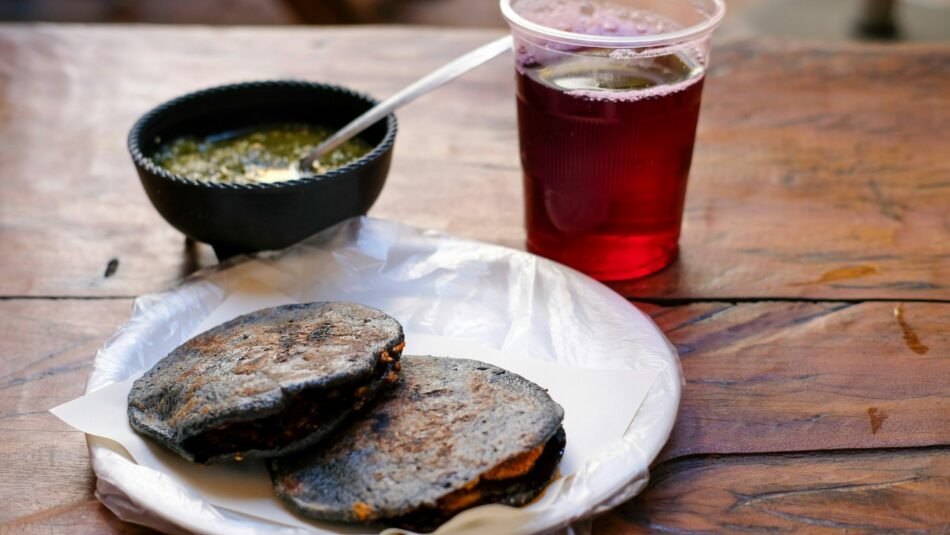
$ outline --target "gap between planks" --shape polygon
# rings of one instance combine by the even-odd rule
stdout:
[[[651,465],[650,470],[654,470],[660,466],[696,460],[720,459],[724,460],[737,459],[747,459],[778,457],[790,459],[799,458],[810,458],[823,456],[840,457],[846,457],[857,454],[881,454],[907,452],[945,452],[950,453],[950,444],[933,444],[929,445],[870,448],[839,448],[789,451],[733,452],[725,453],[700,453],[680,455],[664,459],[660,462]]]

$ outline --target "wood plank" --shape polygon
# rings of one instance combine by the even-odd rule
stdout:
[[[94,477],[89,465],[87,445],[83,434],[77,432],[48,413],[48,409],[81,395],[96,351],[114,329],[129,317],[131,301],[124,300],[83,301],[0,301],[0,397],[0,495],[0,530],[57,532],[64,528],[64,518],[72,522],[90,516],[100,519],[86,526],[80,520],[77,527],[89,531],[114,524],[93,503]]]
[[[609,513],[595,520],[593,534],[630,535],[641,533],[843,533],[950,533],[950,449],[941,449],[832,453],[809,455],[777,455],[682,459],[661,465],[653,472],[651,484],[643,494]]]
[[[780,452],[854,448],[880,448],[950,444],[950,304],[918,303],[765,303],[706,303],[675,307],[643,306],[679,350],[686,382],[678,423],[660,459],[706,453]]]
[[[16,533],[20,535],[68,533],[72,535],[98,534],[107,533],[135,535],[153,534],[158,532],[140,525],[124,522],[118,518],[95,498],[91,497],[87,500],[54,508],[16,519],[10,522],[0,524],[0,533]]]
[[[950,159],[946,155],[941,127],[950,121],[950,92],[936,89],[950,85],[950,46],[934,47],[929,55],[914,47],[809,45],[765,40],[720,47],[715,53],[706,91],[684,225],[683,256],[669,271],[647,279],[614,285],[624,295],[687,297],[921,298],[946,299],[950,296]]]
[[[748,41],[720,46],[709,78],[687,208],[681,262],[663,273],[641,281],[614,285],[624,295],[643,298],[780,297],[950,299],[950,229],[946,225],[950,162],[943,154],[941,133],[950,116],[950,93],[939,90],[950,83],[950,47],[943,45],[862,46]],[[137,117],[153,105],[189,90],[231,81],[288,77],[335,81],[383,97],[445,61],[500,32],[393,28],[327,29],[245,29],[0,26],[0,244],[8,254],[0,279],[0,295],[126,296],[168,288],[195,267],[214,261],[207,247],[186,256],[180,236],[155,214],[140,188],[124,147],[126,132]],[[511,59],[494,62],[400,112],[401,130],[390,180],[372,215],[519,248],[524,238]],[[114,276],[103,276],[111,259],[120,261]]]

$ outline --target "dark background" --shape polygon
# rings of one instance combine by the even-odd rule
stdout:
[[[29,22],[130,23],[240,25],[360,24],[382,24],[393,23],[449,26],[504,27],[496,0],[0,0],[0,20]],[[950,40],[950,0],[727,0],[730,15],[716,37],[722,39],[738,36],[765,35],[780,37],[829,40],[871,39],[903,41],[927,41]]]

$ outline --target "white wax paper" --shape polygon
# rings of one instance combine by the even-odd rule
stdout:
[[[189,337],[244,311],[289,301],[337,300],[358,302],[377,307],[396,317],[407,331],[407,351],[437,349],[449,356],[474,358],[490,355],[511,369],[526,365],[551,370],[564,367],[597,370],[651,370],[640,378],[656,379],[626,432],[594,448],[589,432],[574,439],[585,443],[583,460],[566,454],[563,476],[527,511],[491,505],[460,515],[441,529],[453,533],[532,533],[560,528],[633,497],[647,482],[649,466],[669,436],[678,407],[681,382],[676,352],[646,316],[605,286],[565,267],[525,253],[421,231],[390,222],[357,217],[284,251],[237,263],[199,275],[173,291],[137,299],[130,322],[119,330],[98,353],[87,393],[135,377]],[[99,498],[121,518],[171,532],[232,533],[286,533],[310,530],[306,523],[288,521],[278,524],[210,505],[199,486],[184,484],[177,476],[133,463],[118,444],[106,439],[88,437]],[[609,399],[589,401],[603,404],[603,411],[624,411]],[[531,369],[526,375],[545,373]]]

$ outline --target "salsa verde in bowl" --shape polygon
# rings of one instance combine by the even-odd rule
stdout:
[[[376,104],[374,99],[340,86],[302,81],[267,81],[225,85],[191,93],[159,105],[139,119],[130,132],[127,145],[144,188],[152,204],[171,225],[192,239],[212,244],[220,260],[238,254],[285,248],[345,219],[366,213],[381,193],[389,168],[397,129],[396,117],[391,115],[360,134],[351,147],[342,147],[342,156],[331,152],[312,173],[254,179],[254,174],[271,164],[290,163],[308,144],[341,127]],[[215,167],[203,163],[234,164],[229,172],[214,172]],[[251,171],[236,180],[235,171]],[[263,144],[271,154],[262,156]],[[263,131],[266,139],[254,139]]]

